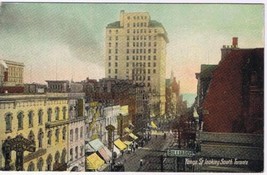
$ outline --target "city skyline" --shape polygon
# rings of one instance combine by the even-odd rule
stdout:
[[[78,81],[83,80],[87,77],[97,79],[104,78],[105,73],[104,58],[104,42],[106,25],[111,21],[118,21],[119,13],[121,9],[127,12],[148,12],[152,20],[156,20],[162,23],[167,31],[170,42],[167,46],[166,78],[170,77],[171,70],[173,70],[175,77],[180,80],[182,93],[196,93],[196,84],[195,73],[199,72],[200,64],[218,64],[220,58],[222,45],[231,45],[231,41],[232,37],[239,37],[239,48],[249,48],[264,47],[264,5],[260,4],[149,4],[101,4],[44,3],[2,3],[0,15],[0,59],[13,60],[25,63],[25,83],[35,82],[42,83],[49,79],[56,79],[60,80],[64,79]],[[177,19],[172,17],[177,15]]]

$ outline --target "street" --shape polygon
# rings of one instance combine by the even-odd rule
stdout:
[[[150,141],[142,147],[140,147],[134,152],[128,153],[124,153],[124,155],[118,158],[115,162],[118,163],[118,162],[123,163],[125,167],[125,171],[130,172],[142,171],[143,172],[153,172],[157,171],[157,172],[161,171],[160,156],[164,154],[166,149],[172,144],[172,139],[173,141],[172,134],[171,136],[168,132],[165,140],[164,138],[164,134],[160,131],[158,132],[154,132],[152,133],[152,137]],[[164,171],[174,171],[173,165],[173,161],[170,159],[165,159],[164,162]],[[143,166],[140,166],[140,159],[143,159]],[[108,166],[105,170],[105,171],[109,171],[109,170]]]

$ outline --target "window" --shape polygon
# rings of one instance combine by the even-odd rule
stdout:
[[[56,142],[59,142],[59,129],[56,129],[55,134]]]
[[[116,61],[115,63],[115,67],[118,67],[118,63]]]
[[[156,73],[156,69],[153,69],[153,73]]]
[[[73,149],[71,147],[70,152],[70,161],[73,161]]]
[[[61,155],[61,162],[63,165],[66,161],[66,149],[64,148]]]
[[[118,60],[118,56],[115,56],[115,60]]]
[[[127,36],[127,40],[129,40],[129,38],[131,37]]]
[[[57,151],[55,155],[55,163],[59,163],[60,153]]]
[[[28,167],[27,171],[34,171],[35,167],[34,163],[32,162],[31,162]]]
[[[111,54],[111,49],[109,49],[109,54]]]
[[[83,146],[80,146],[80,156],[83,156],[84,148]]]
[[[80,138],[83,138],[83,127],[81,127],[80,130]]]
[[[111,43],[109,43],[109,47],[111,47]]]
[[[111,69],[108,69],[108,73],[110,74],[111,73]]]
[[[150,74],[150,69],[148,69],[148,74]]]
[[[63,127],[62,134],[62,140],[65,140],[66,138],[66,127]]]
[[[66,111],[67,111],[66,107],[63,107],[62,112],[63,110],[63,118],[65,121],[66,117]]]
[[[77,142],[78,138],[78,128],[76,128],[75,131],[75,139]]]
[[[46,161],[47,165],[47,170],[50,171],[52,170],[52,156],[50,153]]]
[[[6,114],[5,118],[6,126],[6,132],[12,132],[12,115],[13,114],[10,113]]]
[[[129,60],[129,56],[128,57],[127,55],[126,60]]]
[[[51,142],[52,133],[51,129],[49,132],[48,130],[47,139],[47,144],[49,145],[53,144]]]
[[[127,67],[129,67],[129,63],[127,61],[126,66]]]
[[[148,67],[150,67],[150,63],[148,63]]]
[[[151,53],[151,49],[148,49],[148,53]]]
[[[118,53],[118,49],[115,49],[115,53],[117,54]]]
[[[157,46],[157,42],[154,42],[154,46],[156,47]]]
[[[59,107],[56,107],[55,110],[55,120],[59,120]]]
[[[116,34],[118,34],[118,30],[116,30]]]
[[[116,36],[116,40],[118,40],[118,36]]]
[[[109,60],[111,60],[111,56],[109,56]]]
[[[30,111],[28,115],[28,120],[29,128],[33,127],[33,111]]]
[[[51,122],[52,113],[52,109],[50,107],[47,112],[48,118],[48,122]]]
[[[78,157],[78,146],[76,146],[75,149],[75,159],[79,158]]]
[[[115,71],[116,75],[118,71],[116,68]]]
[[[111,67],[111,62],[109,62],[109,67]]]
[[[110,29],[109,31],[110,35],[112,32]]]
[[[38,115],[38,124],[41,125],[43,124],[43,111],[41,110],[39,110]]]
[[[41,148],[42,148],[42,145],[43,141],[42,143],[44,133],[43,133],[42,129],[39,129],[38,136],[38,147]]]
[[[156,67],[156,62],[154,62],[153,66]]]
[[[38,172],[39,171],[43,171],[43,165],[44,161],[43,163],[43,158],[41,158],[38,160],[37,167]]]
[[[17,115],[18,123],[18,130],[24,129],[23,128],[23,118],[24,116],[22,112],[21,112]]]
[[[156,49],[154,49],[154,53],[156,53]]]
[[[35,144],[35,137],[33,131],[30,131],[30,132],[28,136],[28,140],[29,140],[33,143]]]
[[[72,143],[73,139],[73,129],[71,129],[70,132],[70,140]]]

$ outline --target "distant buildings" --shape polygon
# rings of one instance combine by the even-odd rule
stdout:
[[[146,91],[150,92],[150,107],[151,115],[156,116],[164,115],[165,109],[165,86],[166,64],[166,45],[169,41],[168,40],[167,33],[162,24],[156,21],[152,20],[147,12],[143,12],[127,13],[121,10],[119,21],[108,24],[106,28],[106,42],[105,71],[105,77],[110,78],[132,80],[138,83],[142,83],[146,86]]]
[[[23,77],[24,65],[23,63],[7,60],[0,60],[0,93],[19,93],[23,92],[24,89],[23,84]]]

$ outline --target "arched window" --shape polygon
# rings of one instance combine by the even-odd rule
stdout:
[[[35,167],[33,162],[30,162],[29,166],[28,167],[27,171],[34,171]]]
[[[55,111],[55,120],[59,120],[59,111],[60,111],[58,106],[57,108],[56,106]]]
[[[61,155],[61,162],[63,165],[66,161],[66,149],[64,148]]]
[[[78,138],[78,128],[76,128],[75,131],[75,139],[77,142]]]
[[[47,165],[47,171],[51,171],[52,169],[52,156],[50,153],[46,161]]]
[[[37,169],[38,171],[42,171],[43,167],[43,162],[44,164],[43,158],[40,158],[38,161],[37,165]]]
[[[72,143],[73,139],[73,129],[71,129],[70,132],[70,140]]]
[[[62,112],[63,110],[63,119],[66,119],[66,111],[67,111],[66,107],[63,107]]]
[[[49,145],[53,144],[51,142],[52,133],[51,129],[49,132],[48,130],[47,137],[47,144]]]
[[[76,146],[75,149],[75,159],[79,158],[78,157],[78,146]]]
[[[6,126],[6,132],[12,132],[12,115],[13,114],[10,113],[6,114],[5,118]]]
[[[33,131],[30,131],[29,136],[28,134],[28,139],[31,141],[35,144],[35,137]]]
[[[41,148],[42,148],[43,138],[44,133],[43,133],[42,129],[39,129],[38,136],[38,147]]]
[[[43,110],[40,109],[38,112],[38,124],[41,125],[43,124]]]
[[[66,138],[66,127],[63,127],[62,132],[62,140],[65,140]]]
[[[19,112],[17,116],[18,122],[18,130],[22,130],[23,128],[23,116],[24,118],[23,112]]]
[[[50,107],[47,112],[48,118],[48,122],[51,122],[52,110]]]
[[[33,111],[30,111],[28,115],[28,120],[29,128],[33,127]]]
[[[59,163],[60,155],[59,151],[57,151],[55,155],[55,162],[58,163]]]
[[[70,151],[70,161],[74,160],[73,159],[73,148],[71,148]]]
[[[56,129],[55,133],[56,141],[57,142],[59,142],[59,129]]]

